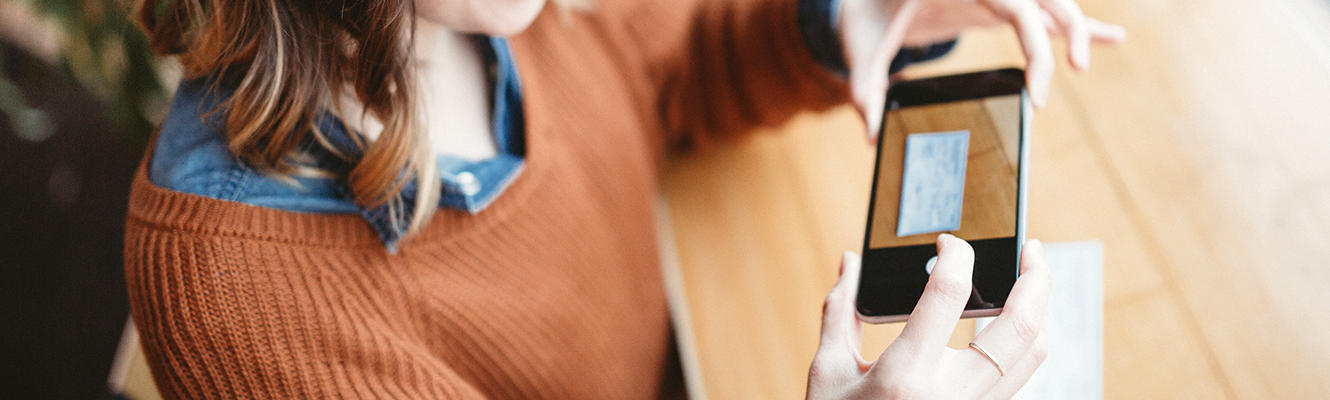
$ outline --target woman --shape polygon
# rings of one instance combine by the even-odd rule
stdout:
[[[941,0],[778,0],[766,2],[560,2],[547,8],[542,0],[475,1],[453,0],[145,0],[139,14],[157,52],[177,56],[187,74],[134,184],[126,242],[126,270],[134,316],[159,389],[168,397],[641,398],[659,394],[669,349],[669,324],[656,255],[652,211],[658,165],[667,149],[698,146],[781,122],[799,110],[828,108],[852,100],[864,111],[880,110],[889,65],[900,46],[952,39],[963,26],[1010,21],[1018,27],[1029,58],[1031,91],[1042,105],[1052,67],[1046,29],[1068,33],[1072,64],[1085,68],[1090,39],[1121,39],[1121,29],[1084,18],[1071,0],[993,0],[982,6]],[[969,287],[968,244],[943,235],[934,280],[910,327],[875,366],[857,358],[857,324],[849,307],[858,262],[847,254],[841,282],[828,298],[822,347],[810,373],[810,397],[856,396],[881,390],[898,395],[1009,396],[1037,366],[1039,320],[1047,295],[1047,280],[1036,243],[1006,313],[989,330],[1017,334],[977,339],[1014,373],[1002,378],[978,353],[939,349],[960,311],[947,294]]]

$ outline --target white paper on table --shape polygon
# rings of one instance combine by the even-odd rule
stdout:
[[[1026,384],[1013,398],[1021,400],[1050,399],[1081,399],[1094,400],[1103,398],[1103,312],[1104,308],[1103,285],[1103,247],[1099,241],[1046,244],[1046,257],[1053,283],[1042,331],[1049,349],[1047,358]]]

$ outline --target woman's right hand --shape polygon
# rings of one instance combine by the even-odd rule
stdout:
[[[810,368],[807,397],[811,399],[868,398],[908,399],[1005,399],[1014,395],[1043,361],[1047,352],[1041,333],[1051,282],[1041,242],[1032,239],[1025,245],[1018,278],[1002,312],[974,341],[1005,369],[1005,376],[1000,375],[997,366],[974,348],[950,349],[946,345],[970,296],[974,254],[968,242],[944,233],[937,240],[938,260],[921,297],[899,337],[873,362],[864,361],[860,352],[862,327],[855,314],[855,301],[860,269],[860,256],[847,251],[842,259],[841,277],[826,298],[820,346]]]
[[[962,30],[972,27],[1008,24],[1014,28],[1026,58],[1026,81],[1034,107],[1041,108],[1046,104],[1054,66],[1050,35],[1066,36],[1067,55],[1072,66],[1082,71],[1090,67],[1090,43],[1118,44],[1125,40],[1126,32],[1122,27],[1102,22],[1084,15],[1075,0],[843,0],[840,6],[840,29],[849,71],[849,85],[854,105],[865,119],[869,141],[875,143],[882,118],[886,92],[889,84],[888,67],[902,46],[918,46],[954,39]]]

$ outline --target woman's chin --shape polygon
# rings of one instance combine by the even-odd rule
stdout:
[[[475,33],[479,33],[491,36],[510,37],[522,33],[530,27],[539,14],[539,8],[537,11],[521,18],[516,18],[499,22],[493,22],[480,27]]]
[[[506,17],[501,22],[499,18],[495,18],[496,23],[491,26],[487,34],[494,36],[511,36],[516,35],[528,29],[539,15],[545,6],[547,2],[543,0],[528,0],[522,2],[521,6],[515,6],[504,14]]]
[[[427,18],[441,23],[458,32],[471,33],[505,37],[519,34],[529,28],[545,6],[546,0],[480,0],[470,2],[469,10],[456,13],[437,13],[443,15],[421,15]]]

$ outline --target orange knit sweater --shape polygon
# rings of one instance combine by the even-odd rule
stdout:
[[[549,6],[529,30],[511,41],[522,78],[528,148],[526,170],[494,204],[476,216],[442,209],[419,235],[404,243],[399,254],[391,255],[361,216],[288,212],[173,192],[152,186],[142,166],[134,182],[126,234],[126,273],[133,313],[158,389],[168,398],[648,398],[658,393],[671,336],[652,223],[657,170],[665,150],[680,143],[696,145],[781,122],[800,109],[829,107],[847,100],[845,84],[813,62],[798,33],[794,0],[768,2],[604,1],[590,13],[566,13]]]

